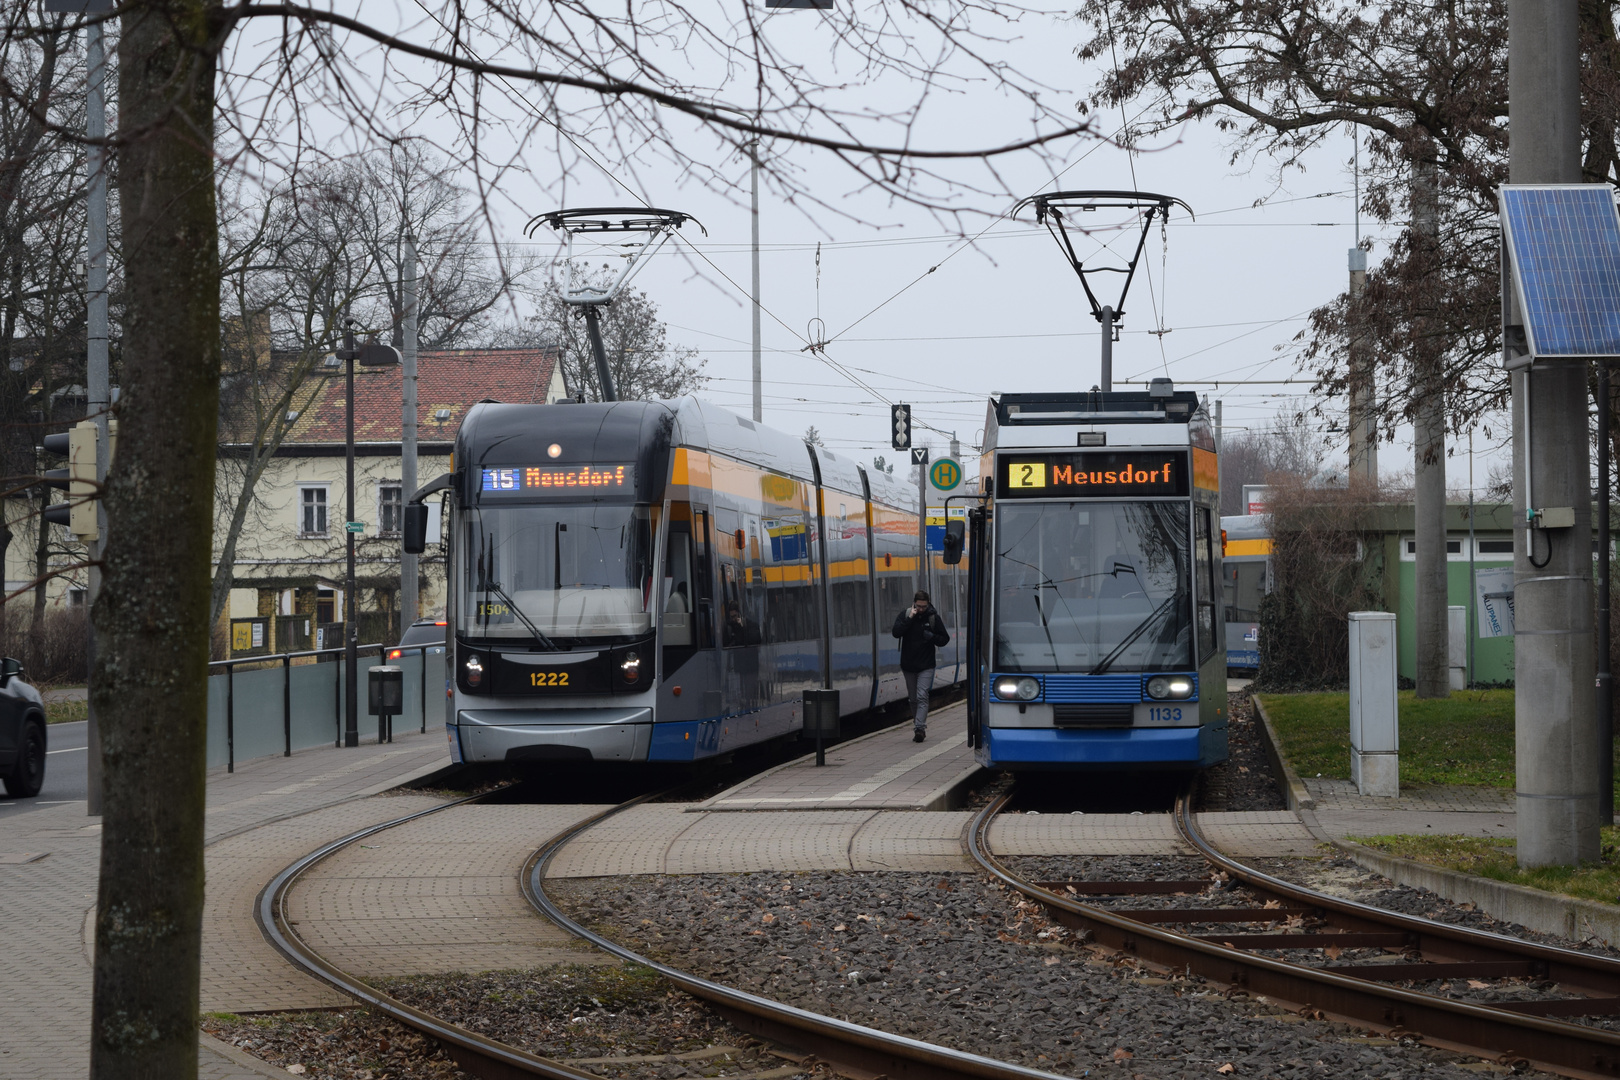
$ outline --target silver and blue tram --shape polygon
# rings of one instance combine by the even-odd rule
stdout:
[[[989,402],[979,505],[969,513],[968,563],[974,583],[968,630],[976,652],[969,687],[969,738],[981,765],[1005,769],[1196,770],[1226,759],[1228,722],[1216,455],[1213,432],[1196,396],[1158,380],[1149,392],[1002,395]]]
[[[843,716],[900,700],[906,695],[891,623],[926,578],[955,639],[964,574],[920,559],[916,494],[881,473],[693,398],[660,402],[481,404],[469,411],[457,435],[447,487],[448,656],[447,731],[453,760],[472,762],[692,762],[800,731],[806,689],[837,689]],[[940,650],[937,687],[960,680],[965,658],[956,644]]]

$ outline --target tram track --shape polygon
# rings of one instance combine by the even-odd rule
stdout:
[[[655,792],[621,803],[562,830],[533,852],[520,874],[520,888],[535,910],[567,931],[628,962],[644,966],[701,1001],[741,1031],[778,1045],[775,1055],[798,1066],[793,1072],[810,1072],[819,1064],[853,1080],[1057,1080],[1054,1074],[870,1028],[803,1009],[705,979],[641,955],[576,923],[547,896],[543,884],[546,865],[565,844],[611,816],[665,794]],[[497,794],[490,791],[377,824],[325,844],[285,867],[260,892],[254,909],[257,922],[270,944],[297,967],[397,1023],[436,1040],[462,1069],[485,1080],[512,1080],[536,1076],[554,1080],[605,1080],[586,1065],[632,1064],[641,1059],[629,1057],[561,1060],[541,1056],[461,1027],[376,988],[333,964],[301,938],[287,912],[288,895],[303,875],[346,848],[384,831]],[[779,1080],[782,1069],[728,1080]],[[696,1052],[698,1058],[728,1049],[718,1047]]]
[[[1580,1077],[1620,1077],[1620,1032],[1558,1019],[1562,1016],[1620,1016],[1620,960],[1430,921],[1315,892],[1256,870],[1219,852],[1199,831],[1186,793],[1178,799],[1174,819],[1183,838],[1212,868],[1203,879],[1039,882],[1021,877],[998,860],[987,844],[990,824],[1012,798],[1009,791],[978,812],[967,833],[970,855],[991,876],[1044,906],[1054,921],[1086,934],[1089,943],[1166,970],[1193,975],[1310,1016],[1335,1019],[1378,1030],[1389,1037]],[[1555,987],[1560,996],[1535,996],[1485,1003],[1411,989],[1411,983],[1461,979],[1475,985]],[[1235,885],[1249,895],[1250,904],[1225,903]]]

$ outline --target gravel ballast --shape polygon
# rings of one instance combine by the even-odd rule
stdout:
[[[1288,1014],[1258,999],[1226,998],[1223,987],[1147,970],[1132,959],[1077,945],[1073,933],[1046,921],[1039,906],[976,876],[895,873],[765,873],[549,882],[548,891],[580,921],[654,959],[778,1000],[873,1027],[1066,1075],[1085,1076],[1104,1068],[1121,1077],[1264,1076],[1463,1077],[1486,1067],[1476,1059],[1364,1037],[1347,1026]],[[1166,863],[1163,876],[1177,877],[1188,868]]]

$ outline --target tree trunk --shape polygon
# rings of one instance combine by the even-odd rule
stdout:
[[[1412,320],[1414,328],[1413,391],[1414,459],[1416,697],[1442,698],[1449,697],[1448,573],[1445,520],[1446,500],[1444,388],[1442,351],[1438,344],[1439,318],[1420,310]],[[1432,269],[1439,242],[1439,199],[1437,169],[1431,146],[1414,164],[1413,204],[1414,254]],[[1438,302],[1438,296],[1419,296],[1415,303],[1427,307]]]
[[[213,148],[216,9],[203,0],[149,0],[125,6],[118,45],[120,125],[130,141],[118,147],[126,298],[118,468],[108,477],[103,585],[94,610],[97,653],[91,696],[101,724],[104,823],[97,913],[91,1059],[92,1080],[170,1080],[196,1077],[202,916],[209,577],[220,354],[219,287]]]

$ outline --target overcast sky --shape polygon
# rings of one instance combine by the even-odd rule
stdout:
[[[813,424],[831,447],[866,460],[888,449],[888,402],[907,401],[920,422],[957,436],[967,448],[982,438],[986,396],[993,391],[1086,390],[1099,379],[1099,334],[1076,276],[1029,214],[1008,218],[1014,197],[964,197],[969,245],[929,213],[869,190],[826,152],[768,144],[763,151],[793,168],[834,211],[786,202],[768,181],[762,194],[761,227],[765,422],[798,435]],[[1291,344],[1311,309],[1330,300],[1347,286],[1346,254],[1354,239],[1350,135],[1335,138],[1279,181],[1270,161],[1229,163],[1230,148],[1209,124],[1186,127],[1134,153],[1091,137],[1057,148],[1061,171],[1032,153],[998,160],[999,177],[1015,196],[1054,189],[1135,189],[1173,195],[1192,206],[1196,222],[1177,208],[1164,232],[1154,224],[1127,302],[1123,336],[1114,351],[1115,383],[1164,376],[1221,402],[1226,430],[1258,428],[1309,391]],[[634,280],[658,305],[674,342],[696,348],[707,361],[708,397],[747,416],[750,407],[749,224],[746,159],[675,117],[681,153],[737,182],[728,198],[657,160],[617,161],[601,136],[580,135],[606,169],[582,164],[561,176],[553,154],[492,131],[487,152],[523,166],[503,180],[492,229],[502,241],[520,241],[525,216],[558,207],[633,204],[632,189],[653,205],[690,212],[709,232],[689,224]],[[935,148],[995,145],[1026,133],[1028,107],[973,88],[932,101],[912,141]],[[1071,55],[1083,29],[1054,14],[1024,19],[1004,55],[1072,102],[1099,76]],[[796,11],[773,14],[769,33],[813,60],[826,45],[818,13]],[[1088,262],[1133,248],[1139,230],[1128,218],[1097,215],[1099,228],[1078,247]],[[491,87],[481,105],[521,129],[533,90]],[[851,100],[902,101],[910,88],[882,80],[849,88]],[[1385,476],[1410,470],[1410,434],[1380,451]],[[452,127],[427,114],[408,118],[409,132],[449,141]],[[1448,468],[1452,488],[1467,486],[1467,446]],[[1122,121],[1118,110],[1095,117],[1100,131],[1114,135]],[[982,165],[955,167],[967,185],[984,186]],[[1095,281],[1106,301],[1118,294],[1119,274]],[[1362,221],[1377,263],[1385,233]],[[1485,483],[1487,446],[1480,440],[1476,485]],[[421,12],[406,5],[394,10],[406,29]],[[812,339],[827,339],[826,359],[804,348]],[[1327,431],[1335,464],[1343,459],[1343,443]],[[557,250],[542,228],[537,251]],[[386,5],[371,3],[365,16],[376,20]]]

